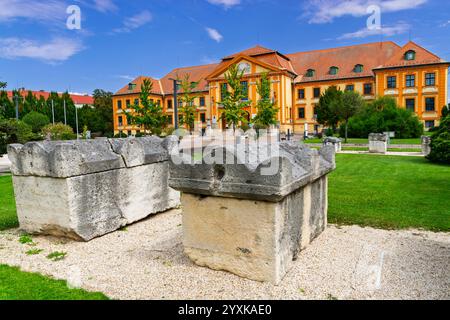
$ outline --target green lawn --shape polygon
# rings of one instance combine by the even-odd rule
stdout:
[[[421,149],[419,148],[388,148],[388,152],[421,152]],[[342,151],[369,151],[369,148],[367,147],[347,147],[343,146],[342,149]]]
[[[12,184],[12,179],[10,175],[6,176],[0,176],[0,230],[3,230],[11,228],[18,227],[18,222],[16,212],[14,196]]]
[[[391,139],[390,144],[395,145],[407,144],[408,145],[420,145],[421,143],[421,139],[419,138],[415,138],[417,139]],[[367,139],[349,138],[347,144],[368,144],[368,137]],[[309,139],[305,142],[308,144],[313,144],[322,143],[322,139],[319,139],[315,138],[313,139]]]
[[[102,293],[90,293],[80,289],[69,289],[67,285],[66,281],[50,279],[39,274],[23,272],[18,269],[4,265],[0,265],[0,300],[105,300],[109,299]]]
[[[436,231],[450,231],[450,166],[435,165],[420,157],[407,157],[337,154],[337,170],[331,174],[329,180],[329,222],[340,224],[355,224],[389,229],[420,228]]]

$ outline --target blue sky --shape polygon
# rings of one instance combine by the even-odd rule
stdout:
[[[52,0],[42,1],[20,0],[0,0],[0,81],[7,81],[9,89],[20,87],[36,89],[91,93],[96,87],[115,92],[137,75],[148,75],[159,78],[175,67],[212,63],[227,55],[258,44],[287,53],[386,40],[392,40],[402,45],[411,39],[445,59],[450,61],[450,2],[439,0],[279,0]],[[370,31],[366,28],[367,6],[377,4],[381,9],[381,29]],[[69,30],[65,24],[69,15],[65,12],[69,5],[77,5],[81,10],[81,30]]]

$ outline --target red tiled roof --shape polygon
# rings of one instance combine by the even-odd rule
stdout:
[[[254,57],[255,56],[267,54],[272,53],[276,53],[277,51],[270,49],[257,45],[257,46],[250,48],[234,54],[224,57],[223,60],[229,60],[234,58],[239,55],[245,55]]]
[[[295,82],[301,82],[318,81],[371,76],[373,76],[373,69],[380,66],[398,53],[401,47],[390,41],[343,47],[305,52],[301,52],[287,55],[290,59],[295,71],[299,75]],[[354,67],[358,64],[363,65],[363,73],[354,73]],[[330,75],[329,72],[332,66],[339,67],[338,75]],[[308,69],[315,69],[315,77],[305,77]]]
[[[384,68],[397,67],[401,67],[427,64],[440,63],[444,62],[442,59],[411,41],[404,46],[399,50],[389,59],[380,67]],[[405,60],[405,53],[411,50],[415,52],[415,59],[411,61]]]
[[[163,95],[164,93],[160,81],[150,77],[144,76],[140,76],[129,83],[135,85],[132,90],[129,90],[129,84],[128,84],[115,93],[115,95],[136,94],[141,92],[141,87],[145,79],[146,80],[147,79],[151,81],[153,85],[151,93],[159,95]]]
[[[93,105],[94,103],[94,99],[92,96],[86,95],[70,94],[71,97],[74,103],[74,104],[81,105]],[[50,95],[50,92],[44,91],[31,91],[34,96],[39,100],[41,96],[42,97],[47,100]],[[20,94],[25,98],[30,90],[23,89],[25,90],[20,90]],[[13,92],[11,91],[7,91],[7,94],[9,98],[13,98]],[[61,95],[61,92],[57,94]]]
[[[199,82],[199,84],[196,91],[208,91],[206,77],[214,71],[219,64],[208,64],[210,65],[205,65],[189,67],[179,68],[173,70],[168,74],[161,79],[161,83],[165,94],[173,94],[173,81],[169,79],[178,79],[183,80],[187,73],[189,76],[189,80],[193,82]]]

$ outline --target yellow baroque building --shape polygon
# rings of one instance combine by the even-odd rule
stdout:
[[[431,128],[438,124],[441,113],[448,100],[448,69],[450,64],[412,41],[402,47],[390,41],[351,46],[289,54],[283,54],[277,51],[258,46],[224,57],[220,63],[175,69],[159,80],[149,77],[140,76],[113,95],[114,125],[116,135],[121,132],[129,135],[139,133],[141,129],[128,124],[123,110],[132,111],[132,106],[139,101],[140,88],[144,79],[149,79],[153,84],[151,99],[161,104],[171,123],[174,124],[174,88],[173,79],[182,79],[188,74],[190,81],[200,82],[195,92],[197,111],[197,126],[206,127],[208,123],[217,123],[220,128],[225,128],[226,124],[221,119],[222,108],[221,101],[223,93],[229,89],[224,76],[230,66],[236,64],[245,72],[241,83],[246,89],[251,105],[246,109],[249,120],[257,114],[256,104],[259,99],[256,88],[262,73],[268,73],[271,81],[272,97],[279,109],[278,118],[281,131],[295,133],[318,133],[322,128],[316,123],[315,108],[321,95],[329,86],[335,86],[342,90],[353,90],[359,92],[368,101],[381,96],[390,96],[396,99],[399,106],[409,109],[415,112],[426,128]]]

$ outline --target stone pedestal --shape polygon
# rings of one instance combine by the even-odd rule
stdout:
[[[69,237],[78,240],[87,241],[115,230],[153,214],[179,206],[180,202],[180,193],[168,187],[169,149],[178,142],[176,137],[170,137],[163,140],[156,137],[125,139],[103,139],[76,141],[32,142],[25,145],[9,145],[8,153],[11,160],[15,195],[20,228],[27,232]]]
[[[421,139],[422,153],[424,156],[428,156],[431,152],[431,137],[427,136],[422,136]]]
[[[333,137],[326,137],[323,142],[323,145],[326,146],[332,146],[335,150],[336,153],[342,151],[342,143],[341,139]]]
[[[384,134],[375,133],[371,133],[369,136],[369,152],[372,153],[377,153],[386,154],[387,152],[388,141],[389,139],[388,135]]]
[[[282,142],[276,146],[268,145],[244,148],[245,151],[234,150],[229,146],[214,147],[203,155],[203,160],[188,164],[180,164],[179,160],[172,156],[171,170],[169,183],[172,188],[182,191],[183,221],[183,241],[185,252],[196,264],[216,270],[224,270],[249,279],[277,284],[281,281],[300,251],[325,230],[327,223],[327,174],[335,168],[334,148],[329,146],[317,151],[294,143]],[[217,155],[223,155],[224,162],[213,161]],[[268,154],[264,154],[267,148],[275,148]],[[257,160],[251,161],[252,156],[256,156]]]

